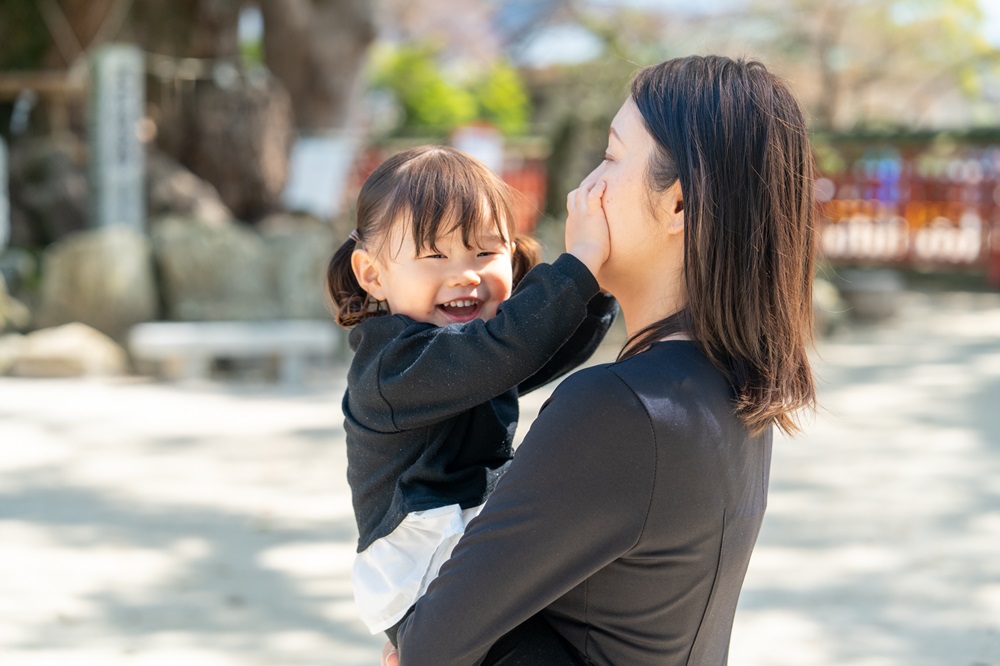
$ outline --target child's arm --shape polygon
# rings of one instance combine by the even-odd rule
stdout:
[[[589,268],[573,256],[563,255],[553,263],[536,266],[524,277],[510,298],[499,306],[497,316],[488,321],[476,320],[460,325],[442,327],[416,322],[404,316],[388,316],[371,319],[353,331],[349,340],[356,353],[349,375],[349,401],[352,415],[365,426],[378,431],[395,431],[418,427],[449,418],[510,390],[538,372],[571,338],[588,316],[588,304],[598,293],[598,284]]]
[[[610,238],[608,222],[603,209],[603,196],[606,186],[603,176],[605,166],[604,161],[581,182],[580,186],[567,195],[567,216],[565,232],[566,250],[580,259],[596,277],[610,253]],[[608,295],[602,294],[594,297],[588,305],[588,316],[570,339],[559,350],[546,366],[519,386],[519,393],[524,394],[568,372],[590,358],[604,337],[613,321],[617,310],[615,301]]]
[[[594,353],[602,342],[614,320],[618,310],[617,303],[610,294],[600,293],[589,302],[587,316],[572,336],[556,353],[544,367],[519,385],[518,390],[522,395],[566,374],[588,360]]]

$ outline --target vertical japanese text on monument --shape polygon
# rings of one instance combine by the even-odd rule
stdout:
[[[145,204],[143,197],[144,153],[138,130],[143,115],[144,97],[144,65],[142,52],[138,48],[122,45],[113,45],[102,48],[94,57],[92,97],[90,103],[91,178],[94,206],[94,225],[122,225],[141,230],[144,224]]]
[[[0,137],[0,251],[4,250],[9,242],[10,234],[10,208],[8,190],[8,167],[7,152],[6,145],[2,137]]]

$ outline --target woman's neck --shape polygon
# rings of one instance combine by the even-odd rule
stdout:
[[[661,270],[653,270],[647,265],[640,271],[641,275],[622,276],[623,280],[614,280],[623,286],[616,288],[609,285],[619,304],[625,324],[628,336],[631,337],[651,324],[664,319],[682,309],[686,304],[682,271],[677,263],[670,264],[663,262]]]
[[[655,322],[660,321],[684,308],[685,303],[678,295],[670,295],[646,293],[644,294],[630,294],[617,297],[625,324],[627,333],[630,338]]]

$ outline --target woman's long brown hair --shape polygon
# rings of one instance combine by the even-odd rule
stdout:
[[[812,338],[812,291],[814,252],[813,160],[806,127],[799,105],[787,86],[758,62],[711,56],[674,59],[639,71],[632,82],[631,95],[658,147],[647,171],[651,189],[662,192],[679,180],[683,199],[686,308],[632,335],[622,353],[622,359],[645,349],[655,341],[673,333],[688,332],[735,388],[737,414],[755,435],[774,425],[789,433],[799,429],[794,417],[799,408],[815,406],[815,386],[806,348]]]

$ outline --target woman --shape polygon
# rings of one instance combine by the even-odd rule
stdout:
[[[606,159],[567,199],[570,216],[606,220],[610,245],[596,277],[618,300],[630,336],[617,362],[576,372],[553,392],[479,518],[473,521],[438,578],[398,630],[402,666],[478,664],[509,631],[487,661],[503,663],[500,652],[523,631],[550,631],[572,664],[725,664],[738,596],[765,508],[773,426],[795,432],[794,411],[814,403],[814,386],[805,347],[811,336],[813,216],[811,151],[801,111],[787,87],[758,63],[712,56],[675,59],[640,71],[612,124]],[[555,663],[555,658],[541,657],[516,663]]]

